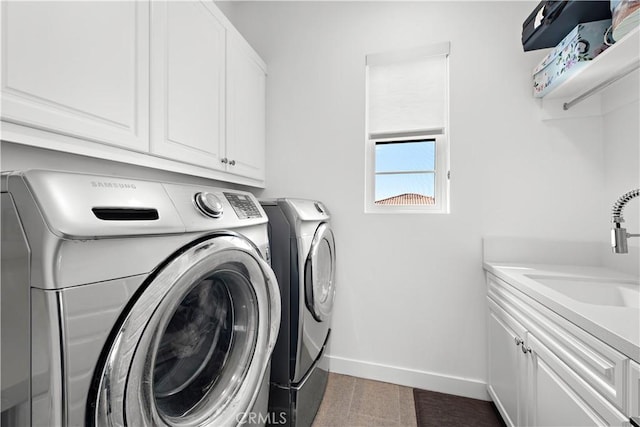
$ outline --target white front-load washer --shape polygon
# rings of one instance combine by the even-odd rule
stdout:
[[[285,426],[307,427],[311,425],[322,401],[328,378],[329,370],[327,356],[331,332],[331,322],[335,291],[335,270],[336,256],[335,243],[330,221],[330,214],[320,201],[284,198],[273,200],[262,200],[262,205],[269,218],[269,235],[271,247],[272,265],[280,287],[282,302],[281,327],[274,351],[271,372],[271,391],[269,397],[269,411],[272,417]]]
[[[71,173],[31,170],[2,176],[2,425],[113,426],[229,426],[247,423],[263,424],[267,418],[268,378],[270,358],[280,324],[280,298],[276,280],[268,262],[267,216],[250,192]]]

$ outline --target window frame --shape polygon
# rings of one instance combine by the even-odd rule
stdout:
[[[366,142],[365,189],[365,213],[449,213],[449,155],[448,138],[443,128],[418,131],[410,131],[401,133],[377,134],[368,136]],[[376,176],[375,159],[376,144],[383,142],[409,142],[417,140],[430,140],[435,142],[434,198],[436,203],[432,205],[375,205],[375,180]]]
[[[450,153],[449,120],[450,89],[449,62],[450,42],[445,42],[410,50],[383,54],[368,55],[365,68],[365,163],[364,212],[379,214],[417,213],[450,214]],[[446,70],[445,79],[445,97],[444,104],[445,113],[443,127],[427,129],[412,129],[390,132],[369,133],[369,65],[390,62],[413,60],[440,55],[444,56]],[[389,142],[414,141],[419,139],[435,140],[436,146],[434,198],[436,203],[432,205],[375,205],[375,150],[377,142]]]

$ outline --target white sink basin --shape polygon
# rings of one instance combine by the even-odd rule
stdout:
[[[602,279],[538,275],[525,275],[549,288],[561,293],[574,300],[590,304],[611,306],[628,307],[640,309],[640,283],[634,281]]]

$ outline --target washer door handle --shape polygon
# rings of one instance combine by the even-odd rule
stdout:
[[[268,346],[268,351],[270,355],[273,350],[278,336],[281,319],[281,297],[279,287],[276,276],[271,267],[265,260],[258,256],[257,259],[259,264],[265,275],[270,301],[270,326]]]

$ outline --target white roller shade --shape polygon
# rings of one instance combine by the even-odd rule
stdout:
[[[368,131],[370,135],[396,133],[445,128],[447,109],[447,64],[448,44],[437,45],[438,51],[435,55],[431,47],[425,56],[424,49],[411,54],[375,55],[367,56],[368,72]]]

